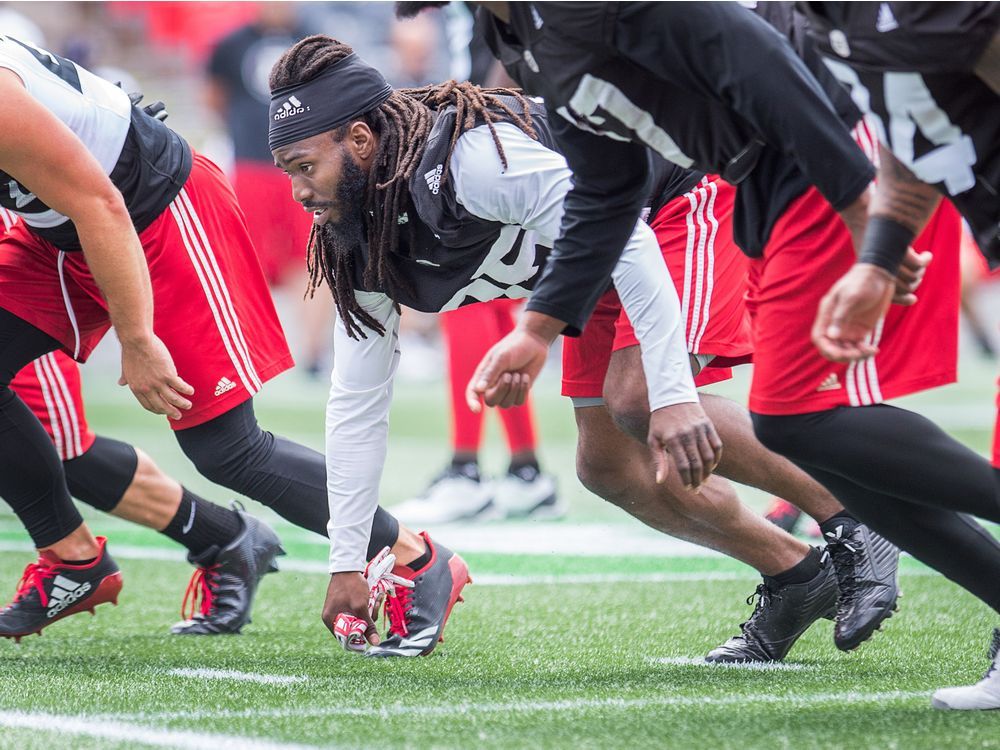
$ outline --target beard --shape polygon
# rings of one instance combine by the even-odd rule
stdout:
[[[365,235],[365,225],[363,217],[364,198],[368,180],[367,175],[354,161],[345,149],[341,179],[336,190],[336,205],[341,208],[341,218],[337,221],[328,221],[319,229],[325,245],[334,255],[347,254],[354,254],[362,245]]]
[[[407,19],[415,17],[422,11],[428,9],[445,7],[451,3],[446,1],[444,2],[395,2],[395,13],[397,18],[402,19]]]

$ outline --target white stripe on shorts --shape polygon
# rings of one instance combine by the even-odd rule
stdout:
[[[219,271],[211,246],[205,237],[203,228],[188,200],[185,204],[186,193],[183,189],[170,205],[170,209],[213,315],[221,339],[239,378],[248,392],[254,394],[261,388],[261,382],[255,370],[240,329],[224,279]]]

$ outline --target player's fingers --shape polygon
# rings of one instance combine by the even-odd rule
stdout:
[[[690,489],[693,485],[693,476],[691,463],[686,448],[676,436],[666,442],[666,449],[670,456],[673,460],[678,472],[678,476],[684,486]]]
[[[179,394],[187,396],[193,395],[195,389],[178,375],[173,375],[168,378],[166,385],[167,386]]]
[[[162,400],[179,410],[189,410],[192,406],[192,402],[172,389],[164,387],[160,390],[158,394]]]
[[[513,398],[513,402],[512,406],[522,406],[526,402],[530,388],[531,379],[529,375],[525,373],[519,373],[515,376],[512,394]]]
[[[706,481],[717,464],[716,454],[705,432],[701,431],[698,436],[697,443],[697,451],[701,458],[703,469],[703,475],[698,486]]]
[[[505,373],[499,377],[495,385],[486,389],[485,394],[485,403],[489,406],[493,407],[502,406],[510,390],[511,384],[511,373]]]
[[[724,445],[713,424],[709,423],[706,427],[705,434],[713,453],[714,459],[712,466],[712,472],[720,464],[723,453]]]
[[[481,395],[474,389],[474,380],[470,380],[466,387],[465,394],[466,404],[471,412],[477,414],[482,411],[482,402]]]
[[[155,391],[151,391],[146,394],[146,397],[151,406],[154,413],[165,415],[170,419],[177,420],[181,418],[181,412],[175,407],[163,399],[159,393]]]
[[[670,463],[669,458],[665,451],[660,447],[655,447],[652,452],[654,462],[655,474],[655,480],[657,484],[663,484],[666,480],[669,474],[670,468]]]
[[[372,646],[376,646],[380,644],[381,640],[374,623],[370,617],[366,616],[365,618],[366,624],[365,636],[367,640]]]

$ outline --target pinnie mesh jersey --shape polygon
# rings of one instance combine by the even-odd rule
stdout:
[[[7,36],[0,36],[0,67],[16,72],[29,93],[68,127],[96,159],[122,194],[136,230],[140,232],[151,224],[177,195],[190,172],[192,155],[186,142],[166,126],[132,105],[126,92],[62,57]],[[67,217],[50,208],[10,175],[0,172],[0,206],[21,216],[32,232],[64,251],[81,250],[75,227]]]
[[[408,288],[394,290],[395,302],[426,312],[446,311],[464,305],[505,296],[515,298],[527,297],[541,271],[550,248],[534,244],[532,233],[522,228],[484,219],[472,214],[459,202],[451,179],[446,179],[445,165],[455,124],[456,108],[450,105],[437,113],[420,162],[410,179],[408,208],[399,218],[399,240],[391,258],[408,282]],[[528,100],[532,123],[540,144],[555,151],[543,107],[535,101]],[[361,277],[370,253],[366,242],[356,250],[354,287],[363,291],[385,291],[380,289],[367,289]],[[499,96],[513,112],[521,113],[522,106],[513,97]],[[508,118],[500,109],[493,112],[501,123]],[[452,160],[453,169],[462,169],[455,155]],[[484,125],[484,121],[476,119],[476,127]]]
[[[971,71],[1000,24],[1000,3],[970,2],[927,3],[923,2],[883,3],[800,3],[810,22],[810,34],[824,55],[831,71],[850,88],[856,104],[871,115],[880,141],[921,180],[936,186],[949,197],[972,227],[981,251],[994,263],[1000,262],[1000,97]]]
[[[581,131],[648,147],[663,158],[681,166],[715,173],[741,188],[734,229],[739,246],[750,256],[760,256],[774,222],[787,204],[813,183],[837,210],[848,206],[866,187],[874,172],[854,143],[829,98],[784,37],[752,13],[732,3],[532,2],[510,4],[510,24],[492,18],[486,29],[488,44],[511,76],[530,93],[543,97],[551,113]],[[622,167],[608,159],[609,175]],[[783,179],[793,168],[800,175],[796,180]],[[588,153],[588,160],[601,162],[601,153]],[[782,173],[780,189],[776,189],[775,172]],[[559,140],[573,136],[559,129]]]

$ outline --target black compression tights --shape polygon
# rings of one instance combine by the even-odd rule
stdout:
[[[932,422],[914,413],[883,404],[791,416],[752,415],[757,438],[770,449],[789,458],[830,490],[848,509],[893,543],[948,577],[1000,613],[1000,544],[989,532],[965,514],[1000,523],[1000,484],[987,461],[948,436]]]
[[[204,424],[175,433],[180,446],[202,475],[216,483],[245,495],[271,508],[280,515],[295,524],[326,537],[329,517],[325,459],[319,452],[262,430],[256,421],[252,401],[248,401]],[[385,546],[392,546],[398,537],[398,521],[379,506],[374,518],[368,552],[369,560]]]
[[[11,507],[29,533],[36,547],[47,547],[62,539],[81,525],[83,520],[70,498],[61,461],[51,440],[34,414],[9,387],[11,380],[24,367],[39,357],[58,348],[59,344],[51,337],[5,310],[0,309],[0,495]]]

